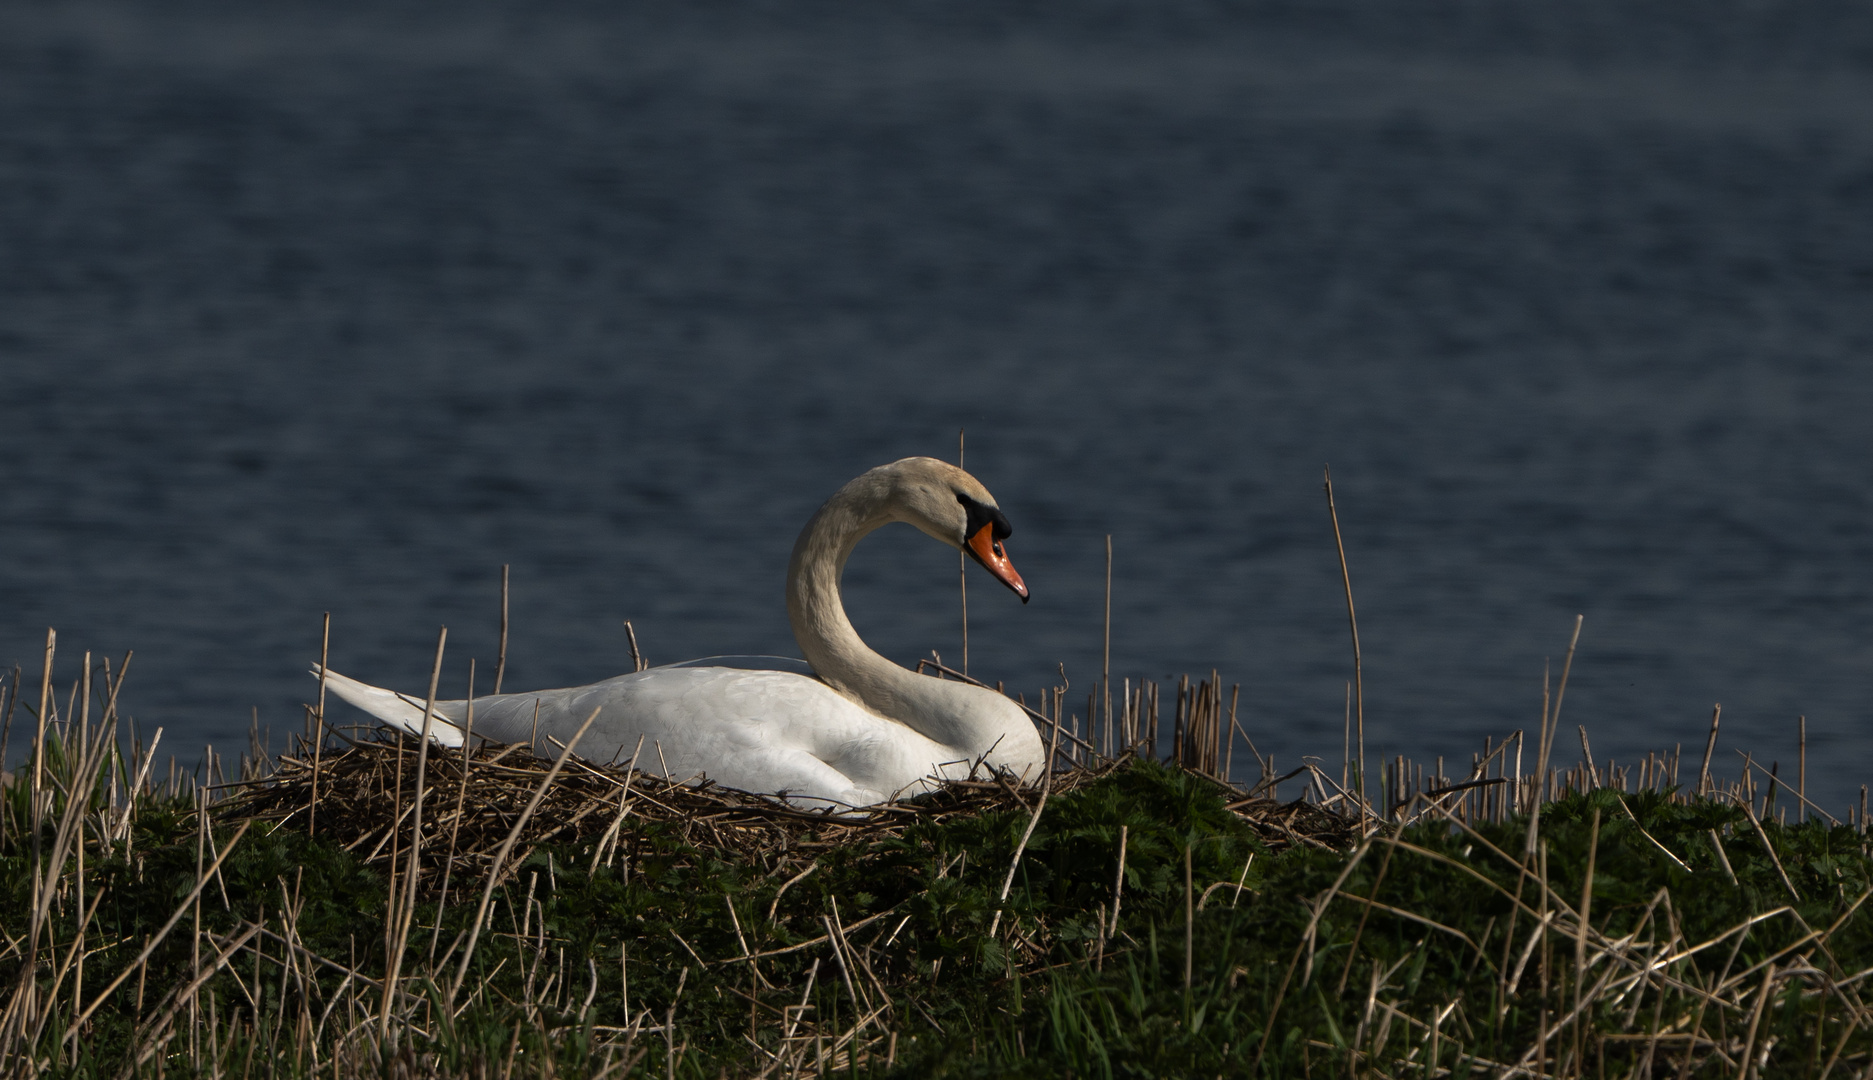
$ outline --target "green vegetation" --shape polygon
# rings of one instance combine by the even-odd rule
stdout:
[[[8,1068],[61,1075],[876,1076],[1750,1075],[1846,1076],[1873,1063],[1860,987],[1873,962],[1873,929],[1859,905],[1873,887],[1865,837],[1846,826],[1757,824],[1739,801],[1682,800],[1672,791],[1572,793],[1544,808],[1536,857],[1523,869],[1527,819],[1466,824],[1417,798],[1411,823],[1346,821],[1311,805],[1247,798],[1198,773],[1143,760],[1059,774],[1047,801],[988,782],[939,794],[865,821],[789,813],[743,797],[589,769],[563,772],[503,866],[495,856],[548,765],[511,749],[477,754],[464,789],[457,754],[430,757],[418,886],[389,1009],[382,988],[399,932],[417,748],[370,742],[324,757],[318,835],[304,829],[312,766],[293,761],[236,797],[211,800],[172,786],[127,801],[136,766],[100,734],[83,747],[47,738],[36,857],[29,772],[0,798],[0,962]],[[502,875],[452,1009],[451,988],[489,871]],[[55,867],[43,920],[33,920],[34,866]],[[139,964],[145,946],[178,914],[173,928]]]

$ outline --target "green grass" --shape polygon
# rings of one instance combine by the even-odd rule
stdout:
[[[633,823],[613,858],[591,870],[591,841],[535,847],[498,891],[454,1016],[442,1006],[481,882],[456,880],[447,906],[419,899],[386,1042],[378,1041],[389,883],[375,866],[292,827],[253,826],[169,937],[69,1042],[71,1018],[137,955],[196,885],[198,823],[190,799],[146,796],[132,818],[128,849],[106,836],[104,780],[93,785],[83,878],[88,921],[82,991],[65,961],[79,925],[76,858],[68,859],[33,972],[22,972],[34,861],[23,782],[6,788],[0,862],[0,986],[7,986],[9,1068],[31,1059],[54,1076],[115,1076],[153,1044],[140,1075],[376,1075],[388,1069],[458,1076],[772,1075],[1165,1077],[1501,1074],[1513,1064],[1546,1075],[1743,1075],[1745,1054],[1767,1075],[1861,1074],[1873,1058],[1855,975],[1873,967],[1873,917],[1854,907],[1873,887],[1873,864],[1861,835],[1844,827],[1763,825],[1775,860],[1740,807],[1650,793],[1574,795],[1545,808],[1534,876],[1521,871],[1526,824],[1384,826],[1350,852],[1299,845],[1272,853],[1211,779],[1143,761],[1048,800],[1002,906],[997,900],[1030,813],[1016,807],[918,822],[882,839],[825,848],[798,880],[798,858],[737,855],[676,820]],[[176,1014],[173,1038],[152,1039],[152,1023],[219,948],[261,926]],[[1124,830],[1125,879],[1116,937],[1105,935]],[[43,860],[67,803],[56,793],[40,839]],[[1578,923],[1589,861],[1594,871],[1588,933]],[[51,753],[52,772],[73,785],[75,768]],[[217,851],[234,828],[214,822]]]

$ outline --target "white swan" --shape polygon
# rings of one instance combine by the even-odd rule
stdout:
[[[599,714],[576,750],[587,759],[618,761],[639,753],[638,767],[688,781],[705,776],[725,786],[817,805],[864,806],[923,789],[931,779],[964,776],[977,761],[1034,777],[1045,767],[1043,742],[1021,708],[993,690],[912,673],[865,646],[846,616],[839,591],[844,564],[859,540],[885,523],[904,522],[964,552],[1027,602],[1028,592],[1000,542],[1011,532],[1006,519],[985,487],[964,470],[930,458],[908,458],[870,470],[838,490],[808,522],[794,545],[786,584],[790,626],[808,662],[775,657],[715,657],[648,669],[586,686],[475,699],[473,732],[501,742],[532,742],[537,753],[554,757],[595,708]],[[421,734],[425,702],[327,671],[327,686],[341,698],[392,725]],[[459,747],[467,701],[437,702],[431,737]]]

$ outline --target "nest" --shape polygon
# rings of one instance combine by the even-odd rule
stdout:
[[[553,762],[535,755],[526,745],[483,743],[468,752],[432,748],[423,765],[419,889],[434,890],[452,859],[453,875],[489,873],[515,824],[526,817],[501,872],[510,876],[533,848],[550,842],[599,845],[594,861],[631,832],[631,821],[680,829],[681,840],[749,858],[809,859],[827,848],[868,843],[900,834],[910,825],[1010,810],[1032,811],[1038,792],[999,776],[953,781],[916,797],[843,813],[806,810],[706,781],[699,784],[570,757],[548,785]],[[337,843],[368,865],[406,867],[417,804],[419,739],[380,728],[370,736],[315,758],[282,754],[269,774],[240,783],[214,811],[223,821],[249,819],[300,829]],[[1344,850],[1359,836],[1358,822],[1310,803],[1255,797],[1206,776],[1229,802],[1228,806],[1272,851],[1298,845]],[[1056,770],[1051,783],[1054,795],[1070,792],[1129,764],[1128,757]]]

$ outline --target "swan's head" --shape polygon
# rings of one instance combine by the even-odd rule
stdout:
[[[924,533],[962,551],[1027,603],[1030,592],[1010,561],[1003,542],[1011,534],[1011,526],[987,489],[965,470],[933,458],[915,456],[871,470],[867,477],[885,484],[891,517],[915,526]]]

